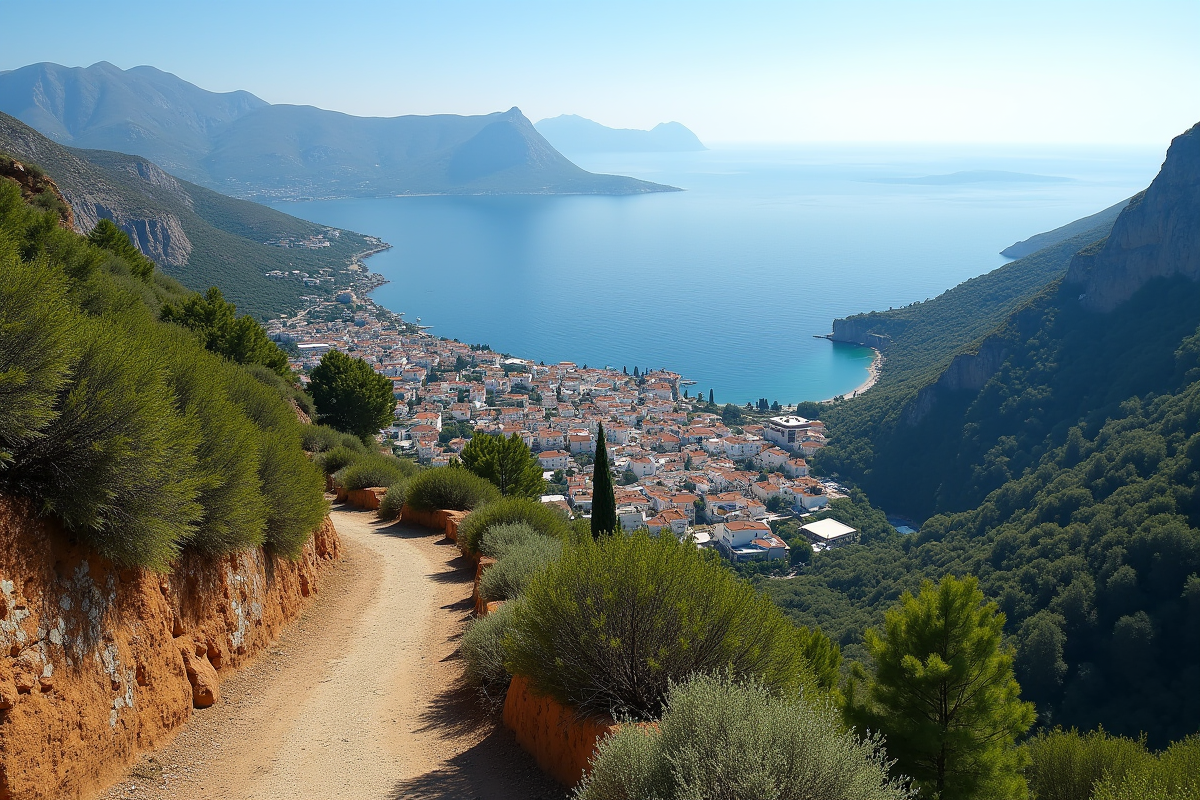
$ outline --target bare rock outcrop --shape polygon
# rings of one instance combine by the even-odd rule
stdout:
[[[1080,286],[1080,301],[1085,308],[1100,312],[1110,311],[1129,298],[1141,287],[1154,278],[1180,275],[1200,281],[1200,127],[1200,123],[1173,140],[1159,174],[1144,192],[1134,197],[1118,217],[1108,239],[1075,255],[1065,278],[1066,283]]]
[[[28,165],[4,155],[0,155],[0,180],[10,180],[20,188],[23,200],[28,203],[36,203],[42,195],[48,194],[58,202],[49,204],[58,212],[60,225],[69,230],[74,229],[75,221],[71,206],[53,179]]]
[[[296,562],[273,556],[260,548],[216,559],[187,555],[166,576],[137,569],[120,569],[70,541],[52,522],[37,517],[32,503],[0,496],[0,799],[33,800],[83,797],[111,780],[143,750],[160,744],[188,719],[193,710],[219,701],[219,675],[235,670],[272,642],[318,588],[324,566],[339,555],[338,537],[329,519],[317,530]]]
[[[1007,350],[1001,338],[993,336],[983,341],[974,353],[958,353],[935,382],[923,387],[905,410],[902,419],[907,425],[916,425],[930,413],[940,399],[947,394],[968,391],[977,393],[1000,368],[1007,355]]]
[[[882,351],[892,342],[887,334],[871,330],[875,320],[868,313],[845,318],[835,319],[833,323],[833,332],[829,338],[833,341],[844,342],[870,347]]]

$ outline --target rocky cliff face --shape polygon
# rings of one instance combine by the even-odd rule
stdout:
[[[1109,311],[1132,296],[1138,289],[1153,278],[1180,275],[1200,281],[1200,125],[1196,125],[1173,140],[1159,174],[1144,193],[1133,198],[1117,219],[1110,235],[1100,246],[1082,251],[1073,259],[1065,278],[1066,283],[1080,285],[1080,300],[1084,307],[1101,312]]]
[[[152,217],[129,214],[120,208],[107,207],[101,203],[87,204],[86,200],[79,199],[73,204],[89,230],[102,218],[110,219],[129,236],[133,244],[159,266],[180,267],[186,265],[193,247],[179,219],[168,212]]]
[[[44,800],[84,797],[111,780],[144,749],[158,745],[189,718],[193,708],[211,705],[219,696],[219,676],[236,669],[269,644],[315,592],[324,567],[339,556],[338,536],[328,520],[315,534],[296,563],[272,556],[260,548],[216,560],[185,556],[167,576],[134,569],[122,570],[74,545],[51,522],[36,518],[31,503],[0,496],[0,800]]]
[[[1003,342],[999,337],[989,337],[980,346],[976,352],[957,354],[935,383],[923,387],[905,411],[902,419],[909,425],[916,425],[932,411],[941,397],[947,394],[966,391],[978,392],[999,369],[1008,353]]]
[[[833,320],[833,332],[830,338],[834,341],[852,343],[874,348],[878,350],[883,350],[892,342],[886,334],[872,331],[871,328],[874,321],[870,315],[859,315],[851,317]]]
[[[115,187],[96,181],[94,167],[26,128],[0,116],[0,133],[14,157],[37,163],[57,162],[55,177],[62,196],[73,211],[73,225],[78,232],[87,233],[103,218],[112,219],[145,254],[161,266],[178,267],[186,265],[193,246],[176,215],[160,210],[147,208],[144,202]],[[178,181],[152,163],[142,159],[128,159],[123,168],[150,183],[152,190],[167,194],[191,207],[192,201]],[[59,152],[49,153],[48,147],[57,148]]]

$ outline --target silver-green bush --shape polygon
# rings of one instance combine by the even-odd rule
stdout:
[[[537,534],[511,546],[497,562],[484,571],[480,580],[480,593],[487,602],[512,599],[521,593],[531,578],[560,556],[562,551],[562,541]]]
[[[406,499],[407,481],[401,481],[390,486],[381,503],[376,515],[383,520],[390,521],[398,518]]]
[[[480,549],[483,555],[498,559],[502,558],[509,549],[513,546],[543,535],[526,523],[521,522],[503,523],[494,525],[483,532]]]
[[[575,790],[575,800],[699,800],[703,798],[726,800],[903,800],[911,796],[901,782],[889,777],[890,764],[878,739],[862,740],[844,728],[839,714],[827,699],[778,695],[753,682],[741,682],[723,676],[699,675],[671,687],[661,720],[653,727],[626,726],[600,744],[591,773]]]
[[[562,556],[535,574],[524,587],[507,646],[512,671],[529,679],[534,690],[580,710],[653,719],[659,715],[670,685],[698,672],[731,671],[736,677],[757,679],[776,691],[792,691],[817,682],[805,652],[812,635],[793,625],[773,603],[735,575],[716,557],[672,536],[653,537],[638,532],[628,535],[585,537],[564,543]]]
[[[468,626],[462,637],[459,650],[464,660],[466,679],[493,703],[502,699],[511,678],[505,666],[504,642],[510,625],[516,601],[510,601],[488,616],[474,620]]]

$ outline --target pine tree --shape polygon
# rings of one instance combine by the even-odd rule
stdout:
[[[594,537],[615,532],[617,528],[616,501],[608,458],[603,424],[600,424],[597,435],[597,446],[594,464],[592,513],[591,518],[591,532]]]
[[[480,434],[473,437],[459,456],[464,466],[473,473],[492,482],[504,496],[538,497],[546,489],[540,462],[515,432],[509,437]]]
[[[868,629],[864,641],[877,667],[861,701],[855,697],[857,680],[851,681],[847,695],[847,718],[858,727],[884,733],[888,754],[897,760],[896,770],[914,779],[921,798],[1018,798],[1027,795],[1021,772],[1024,756],[1015,739],[1029,729],[1034,720],[1033,704],[1020,701],[1020,688],[1013,676],[1013,652],[1001,643],[1005,617],[994,603],[986,602],[974,576],[960,580],[948,575],[937,586],[927,580],[916,598],[906,592],[898,605],[886,613],[883,633]]]

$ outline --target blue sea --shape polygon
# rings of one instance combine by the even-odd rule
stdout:
[[[713,390],[717,402],[820,400],[851,391],[866,379],[871,351],[822,339],[836,317],[920,301],[1006,263],[998,252],[1014,242],[1100,210],[1146,187],[1161,165],[1164,148],[858,146],[716,147],[700,153],[583,155],[573,159],[588,170],[629,175],[683,188],[683,192],[624,197],[568,196],[433,196],[276,203],[275,208],[317,222],[380,237],[394,247],[367,262],[390,281],[373,294],[376,301],[443,336],[542,361],[648,368],[667,367],[696,382],[692,392]]]

